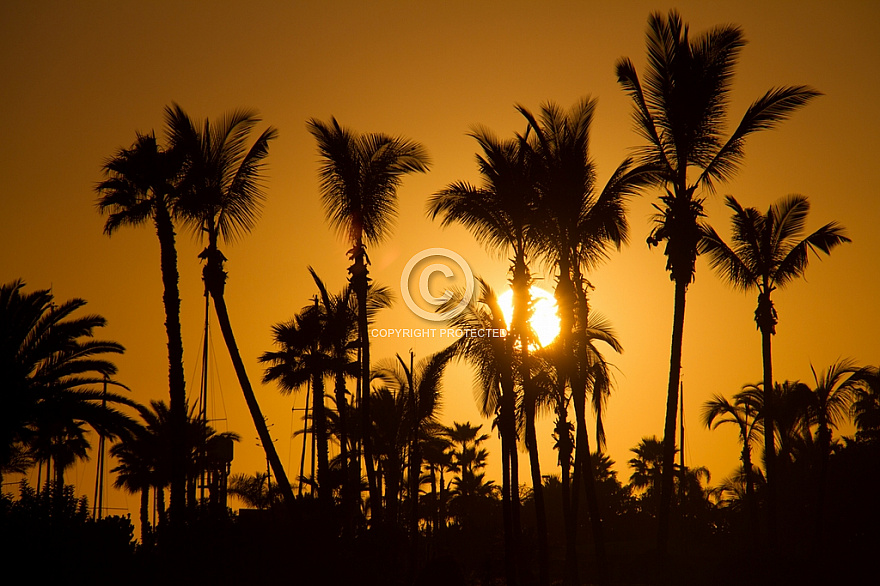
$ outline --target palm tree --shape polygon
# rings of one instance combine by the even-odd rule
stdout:
[[[655,512],[662,483],[662,474],[664,461],[663,456],[664,443],[655,436],[643,437],[637,446],[630,450],[635,456],[628,462],[633,471],[630,478],[630,485],[636,489],[645,491],[641,499],[648,503],[648,509]]]
[[[758,406],[750,394],[746,392],[735,394],[733,403],[721,395],[715,394],[712,399],[704,403],[702,415],[702,421],[706,428],[715,429],[721,424],[728,423],[736,425],[739,432],[739,438],[742,445],[741,458],[746,491],[745,496],[753,536],[755,533],[757,518],[754,485],[754,473],[751,455],[752,442],[762,426],[763,416]]]
[[[865,367],[858,374],[860,382],[856,390],[851,410],[852,417],[857,429],[856,440],[875,441],[880,435],[880,367]]]
[[[804,238],[804,227],[809,207],[807,197],[792,195],[772,205],[764,215],[755,208],[743,208],[733,196],[726,197],[727,206],[732,210],[732,245],[726,244],[712,227],[702,226],[699,251],[709,257],[710,266],[735,288],[744,291],[758,290],[758,302],[754,317],[762,339],[763,373],[763,389],[771,389],[773,384],[772,363],[772,337],[776,332],[777,313],[771,298],[772,291],[782,288],[804,274],[808,264],[810,252],[830,254],[831,249],[850,240],[845,235],[843,227],[835,222],[830,222]],[[774,443],[775,411],[773,400],[764,399],[764,421],[765,455],[770,503],[770,515],[774,515],[775,447]],[[770,518],[770,531],[774,531],[775,519]]]
[[[505,573],[509,584],[517,583],[517,561],[519,554],[520,516],[516,411],[518,393],[514,375],[514,336],[508,335],[501,337],[461,337],[453,346],[456,355],[472,365],[476,374],[474,394],[477,398],[478,408],[484,417],[494,418],[498,424],[502,447],[502,507],[505,547]],[[483,279],[478,278],[480,293],[478,299],[468,304],[463,311],[451,319],[448,325],[454,329],[465,331],[508,331],[508,327],[494,291]],[[457,306],[460,300],[454,296],[441,311]]]
[[[529,143],[533,161],[532,173],[539,199],[535,234],[539,248],[547,263],[557,270],[556,298],[560,321],[560,334],[557,340],[562,385],[570,383],[577,421],[577,443],[576,470],[584,480],[602,581],[606,579],[604,543],[596,498],[585,411],[588,380],[587,339],[586,332],[589,315],[582,275],[607,257],[608,249],[613,246],[619,249],[627,240],[628,225],[625,216],[626,201],[653,178],[645,169],[635,167],[631,159],[624,160],[601,191],[597,193],[596,170],[589,153],[590,130],[596,106],[596,100],[584,98],[567,111],[551,102],[543,105],[538,117],[520,105],[518,109],[528,121],[531,136]],[[594,389],[594,405],[601,406],[602,389]],[[570,575],[569,579],[576,583],[577,575]]]
[[[823,537],[825,498],[829,460],[832,449],[832,431],[850,415],[856,392],[860,385],[862,369],[858,368],[852,360],[841,360],[834,363],[826,370],[818,374],[811,364],[815,386],[811,391],[808,411],[809,425],[816,425],[816,439],[819,451],[819,474],[817,492],[817,536]]]
[[[367,245],[379,244],[388,234],[397,213],[397,190],[406,174],[428,171],[429,160],[425,149],[419,144],[407,139],[379,134],[359,135],[339,125],[334,117],[326,124],[313,118],[306,123],[318,144],[318,150],[322,161],[319,169],[322,202],[329,221],[351,245],[349,257],[353,264],[349,267],[350,281],[358,301],[358,333],[361,357],[359,405],[364,433],[362,440],[370,493],[376,519],[381,520],[381,499],[376,479],[370,434],[370,346],[368,332],[368,312],[367,303],[369,284]]]
[[[220,238],[227,243],[247,233],[254,227],[264,199],[262,175],[270,141],[277,137],[277,132],[273,127],[266,128],[248,149],[247,143],[251,132],[260,121],[256,113],[250,110],[235,110],[213,124],[206,120],[200,130],[178,104],[174,104],[165,110],[166,124],[173,148],[180,150],[185,158],[185,171],[178,185],[178,204],[181,216],[198,235],[207,239],[207,246],[199,256],[204,260],[203,275],[206,291],[213,301],[220,328],[252,418],[285,502],[293,502],[293,493],[250,382],[234,336],[224,295],[227,274],[224,268],[226,258],[218,248]]]
[[[105,393],[95,387],[105,382],[125,388],[110,377],[116,373],[116,368],[106,355],[123,353],[124,349],[119,343],[94,338],[94,330],[107,324],[103,317],[93,314],[78,316],[72,315],[87,303],[81,299],[72,299],[57,305],[49,289],[24,293],[24,282],[17,280],[0,286],[0,390],[4,406],[0,413],[0,471],[20,467],[23,454],[30,454],[41,460],[51,459],[55,465],[56,482],[63,488],[63,471],[77,457],[85,457],[87,448],[84,424],[111,439],[127,433],[132,425],[131,419],[116,409],[116,405],[133,405],[131,399],[115,393]]]
[[[332,499],[332,488],[329,478],[329,450],[324,386],[325,378],[334,374],[333,358],[329,354],[323,334],[323,317],[320,307],[316,304],[305,308],[290,321],[274,325],[272,329],[274,341],[279,350],[263,353],[259,362],[268,364],[263,377],[263,383],[276,382],[281,392],[286,394],[310,385],[312,396],[312,433],[316,439],[318,495],[326,513],[330,508]]]
[[[452,183],[428,200],[428,214],[433,219],[442,216],[441,225],[463,224],[488,249],[500,255],[511,255],[511,284],[513,291],[513,314],[510,326],[511,342],[518,339],[520,359],[517,363],[526,403],[531,405],[536,399],[530,374],[529,346],[532,342],[528,322],[531,300],[529,289],[531,282],[528,256],[534,248],[535,241],[531,230],[537,196],[531,170],[532,157],[530,146],[523,136],[501,141],[487,129],[478,127],[469,134],[477,141],[482,153],[477,155],[477,164],[482,179],[480,187],[461,181]],[[529,448],[539,536],[539,556],[543,584],[549,580],[546,535],[546,517],[543,505],[542,481],[537,456],[537,443],[526,438]],[[500,398],[500,426],[504,464],[513,471],[516,446],[515,397],[514,392],[503,392]],[[506,552],[508,580],[512,580],[513,548],[518,541],[518,525],[512,518],[504,523],[514,532],[506,541]],[[503,493],[507,497],[515,487],[511,485]],[[514,507],[510,507],[510,515],[516,514]],[[526,426],[531,430],[533,422]]]
[[[404,422],[409,461],[407,474],[410,511],[408,518],[411,550],[410,571],[415,572],[417,561],[417,540],[419,532],[418,527],[420,516],[418,508],[422,461],[421,441],[436,423],[441,403],[441,378],[446,366],[454,355],[454,349],[451,347],[430,356],[415,365],[412,352],[408,364],[400,355],[396,355],[396,363],[377,370],[376,377],[382,380],[396,396],[404,398]]]
[[[728,113],[730,87],[739,54],[745,43],[742,29],[730,25],[718,26],[692,39],[679,13],[673,9],[667,16],[654,12],[649,18],[647,36],[648,63],[644,86],[632,62],[627,57],[617,62],[616,71],[619,83],[633,101],[635,130],[648,143],[637,151],[637,163],[652,170],[657,185],[666,190],[656,207],[655,225],[648,239],[651,247],[665,242],[666,267],[675,286],[673,322],[664,437],[664,473],[658,529],[658,549],[664,561],[668,545],[669,513],[673,488],[673,461],[686,295],[687,286],[693,281],[700,237],[699,223],[704,214],[699,189],[713,191],[716,183],[728,180],[742,165],[746,137],[758,131],[772,129],[820,93],[806,86],[790,86],[771,89],[751,105],[733,132],[725,139],[722,132]],[[689,168],[698,171],[696,179],[688,178]]]
[[[97,208],[108,215],[103,231],[109,236],[123,226],[139,226],[152,222],[159,240],[161,273],[164,291],[163,296],[169,367],[168,373],[170,401],[174,424],[172,443],[182,447],[186,416],[186,398],[180,313],[179,277],[173,220],[177,214],[177,196],[176,185],[182,173],[183,158],[179,148],[164,149],[159,146],[154,134],[144,135],[138,134],[135,143],[129,148],[120,148],[113,157],[106,161],[103,168],[106,179],[97,185],[99,196]],[[185,499],[185,455],[182,449],[174,450],[175,457],[172,472],[171,511],[183,511]]]

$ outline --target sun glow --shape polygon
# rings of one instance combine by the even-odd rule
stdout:
[[[560,332],[560,324],[555,299],[550,293],[533,285],[530,289],[532,300],[532,314],[529,322],[538,339],[539,346],[545,346],[551,343]],[[509,289],[499,296],[498,301],[508,327],[510,328],[513,312],[513,291]]]

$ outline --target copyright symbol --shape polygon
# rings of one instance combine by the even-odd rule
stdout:
[[[474,279],[473,274],[467,262],[456,252],[443,248],[430,248],[415,254],[406,264],[401,274],[401,290],[404,301],[409,309],[418,316],[429,321],[445,321],[458,315],[463,311],[470,301],[474,293]],[[439,308],[448,302],[453,296],[453,292],[446,288],[440,297],[432,295],[429,289],[429,279],[435,274],[440,273],[448,279],[452,278],[455,274],[449,265],[454,263],[464,275],[466,285],[465,292],[461,299],[452,309],[439,313],[428,311],[416,304],[410,291],[409,283],[413,270],[421,261],[431,257],[437,257],[444,260],[444,264],[435,263],[425,266],[419,274],[418,280],[420,297],[426,304]]]

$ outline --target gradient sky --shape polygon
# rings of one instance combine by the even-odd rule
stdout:
[[[434,160],[430,174],[408,178],[400,192],[400,217],[391,239],[371,251],[373,278],[397,291],[402,267],[419,250],[440,246],[454,249],[498,289],[504,286],[508,261],[487,255],[462,228],[442,229],[424,216],[426,198],[454,180],[476,180],[475,143],[465,133],[479,123],[506,137],[525,128],[514,104],[536,110],[548,99],[567,107],[586,94],[599,99],[591,144],[601,182],[640,140],[631,129],[629,100],[617,86],[613,64],[626,55],[643,71],[645,26],[649,12],[672,7],[655,2],[442,2],[415,6],[407,2],[336,3],[210,2],[37,2],[12,0],[0,20],[0,280],[25,279],[29,289],[52,287],[58,300],[81,296],[110,322],[101,334],[127,346],[118,375],[138,400],[167,399],[167,364],[157,238],[150,227],[122,230],[111,238],[104,237],[93,191],[105,159],[134,140],[136,131],[162,133],[164,107],[174,101],[199,120],[239,107],[253,107],[281,133],[270,149],[266,207],[255,231],[225,250],[228,271],[227,302],[240,347],[289,476],[295,476],[299,452],[290,440],[292,400],[259,383],[262,371],[255,358],[271,347],[270,325],[293,316],[315,292],[306,267],[313,266],[333,291],[344,286],[347,246],[328,227],[319,204],[316,148],[304,121],[333,117],[357,131],[395,133],[423,142]],[[707,199],[708,220],[726,237],[730,221],[722,197],[732,193],[742,204],[763,209],[787,193],[802,193],[813,203],[808,230],[838,219],[854,241],[809,267],[806,279],[774,294],[780,321],[774,343],[775,378],[811,381],[810,364],[822,370],[841,356],[876,365],[880,357],[880,315],[877,306],[880,199],[873,177],[880,112],[875,103],[880,91],[880,11],[872,2],[812,2],[728,2],[721,8],[694,1],[675,4],[695,33],[725,22],[743,26],[747,39],[732,91],[732,123],[766,90],[776,85],[809,84],[825,93],[775,131],[752,137],[742,173]],[[625,481],[630,449],[644,436],[662,433],[669,354],[673,290],[661,251],[646,248],[654,191],[630,203],[631,243],[592,275],[592,307],[612,320],[626,351],[612,358],[617,384],[607,412],[608,449]],[[760,338],[752,318],[757,296],[732,292],[699,260],[696,281],[689,289],[683,360],[687,464],[709,466],[715,484],[734,470],[739,454],[735,429],[704,431],[699,424],[700,405],[715,393],[730,395],[761,378]],[[252,472],[266,467],[222,340],[215,336],[211,412],[217,429],[240,432],[233,472]],[[182,233],[178,240],[188,393],[195,389],[203,301],[197,241]],[[445,382],[442,420],[480,422],[467,367],[455,367]],[[378,359],[413,350],[418,358],[440,349],[440,340],[378,340],[372,355]],[[380,327],[421,327],[399,300],[379,321]],[[91,496],[94,466],[80,463],[70,476]],[[542,458],[545,473],[557,471],[546,419]],[[114,494],[108,505],[136,510],[138,499]],[[551,289],[552,278],[537,283]]]

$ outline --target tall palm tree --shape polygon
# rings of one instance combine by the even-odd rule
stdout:
[[[199,127],[177,103],[165,110],[166,126],[173,148],[180,150],[185,158],[185,170],[178,184],[178,205],[181,216],[208,245],[199,256],[204,260],[203,275],[206,291],[213,301],[219,325],[250,413],[285,502],[293,502],[293,493],[256,398],[235,339],[224,297],[227,274],[224,268],[226,258],[219,248],[219,241],[230,242],[254,229],[264,198],[263,174],[270,141],[277,137],[277,132],[273,127],[266,128],[248,148],[248,141],[251,132],[260,121],[255,111],[236,109],[213,124],[207,120]]]
[[[668,545],[669,513],[673,488],[673,460],[687,285],[693,281],[700,234],[699,223],[704,214],[700,190],[714,191],[716,183],[728,180],[742,165],[746,138],[757,131],[772,129],[820,93],[806,86],[790,86],[771,89],[751,105],[732,133],[726,139],[722,134],[728,112],[730,87],[740,51],[746,43],[740,27],[728,25],[718,26],[691,39],[688,28],[677,11],[673,10],[666,16],[656,12],[649,16],[646,42],[648,57],[644,86],[632,62],[625,57],[616,64],[617,80],[633,101],[635,130],[647,143],[637,151],[637,162],[652,169],[658,186],[666,190],[656,207],[655,225],[648,239],[651,247],[665,242],[666,267],[675,286],[672,337],[664,435],[664,474],[658,528],[658,549],[664,561]],[[698,174],[689,178],[689,168]]]
[[[353,262],[349,268],[350,282],[358,301],[358,333],[361,357],[361,382],[358,400],[362,418],[363,450],[374,517],[381,521],[381,500],[374,468],[370,431],[370,346],[368,332],[368,299],[369,279],[367,245],[379,244],[388,234],[397,213],[397,190],[406,174],[428,171],[429,159],[422,145],[407,139],[379,134],[358,134],[339,125],[334,117],[327,123],[312,118],[307,123],[308,129],[316,139],[321,160],[319,175],[321,182],[321,198],[330,224],[339,231],[350,244],[349,259]]]
[[[520,105],[518,109],[528,122],[531,135],[529,152],[533,155],[532,173],[539,199],[535,234],[541,254],[557,272],[556,298],[560,321],[560,334],[557,341],[561,385],[570,384],[577,422],[576,470],[584,480],[602,581],[607,580],[604,542],[596,497],[585,411],[588,380],[587,337],[588,308],[582,275],[607,257],[608,249],[613,246],[619,249],[627,240],[628,226],[625,216],[626,201],[653,178],[648,168],[636,168],[631,159],[624,160],[601,191],[597,193],[596,172],[589,151],[590,130],[596,106],[596,100],[584,98],[567,111],[552,102],[543,105],[538,117]],[[594,391],[595,400],[601,397],[601,388]],[[570,574],[569,579],[575,583],[578,576]],[[602,401],[594,401],[594,405],[600,406]],[[569,564],[573,572],[576,564]]]
[[[168,371],[170,403],[173,420],[172,441],[174,445],[183,446],[186,416],[186,398],[180,313],[179,277],[175,241],[174,219],[177,214],[177,196],[176,185],[181,176],[183,159],[180,149],[162,149],[152,133],[148,135],[138,134],[135,143],[129,148],[120,148],[102,167],[107,178],[97,185],[99,196],[97,208],[108,216],[103,230],[109,237],[123,226],[137,226],[152,223],[158,235],[168,355]],[[183,449],[177,449],[175,453],[171,482],[171,511],[183,511],[185,499],[185,455]]]
[[[762,339],[763,375],[763,390],[773,388],[772,357],[772,337],[776,332],[777,313],[771,298],[772,291],[784,287],[804,274],[808,264],[810,252],[830,254],[831,249],[850,240],[846,237],[843,226],[832,221],[805,237],[804,228],[810,205],[805,196],[791,195],[774,204],[763,215],[757,208],[743,208],[733,196],[726,197],[726,204],[732,211],[732,245],[726,244],[712,227],[702,225],[699,251],[707,255],[711,266],[735,288],[744,291],[758,290],[758,302],[754,317]],[[773,400],[765,396],[763,413],[767,478],[769,489],[771,515],[773,515],[775,470],[775,412]],[[770,519],[770,530],[774,531],[775,519]]]
[[[535,240],[531,231],[537,196],[531,170],[532,157],[529,143],[522,137],[502,141],[486,128],[477,127],[470,134],[477,142],[482,152],[476,156],[481,180],[479,187],[462,181],[450,184],[428,200],[428,214],[433,220],[440,216],[443,227],[457,223],[467,227],[487,249],[500,255],[511,255],[511,283],[513,290],[513,314],[510,325],[511,341],[519,340],[519,378],[523,383],[524,399],[533,403],[536,397],[530,381],[529,346],[532,342],[528,320],[531,305],[529,255],[534,250]],[[513,471],[516,447],[515,395],[501,385],[500,426],[504,464]],[[526,441],[533,448],[529,449],[538,522],[539,540],[539,555],[542,576],[548,579],[548,559],[546,555],[546,519],[543,509],[542,481],[537,456],[537,442]],[[512,579],[512,563],[516,554],[512,549],[518,541],[518,524],[511,519],[504,522],[513,532],[507,540],[508,580]],[[510,496],[516,487],[512,486],[502,494]],[[510,507],[510,515],[516,514],[516,507]]]

